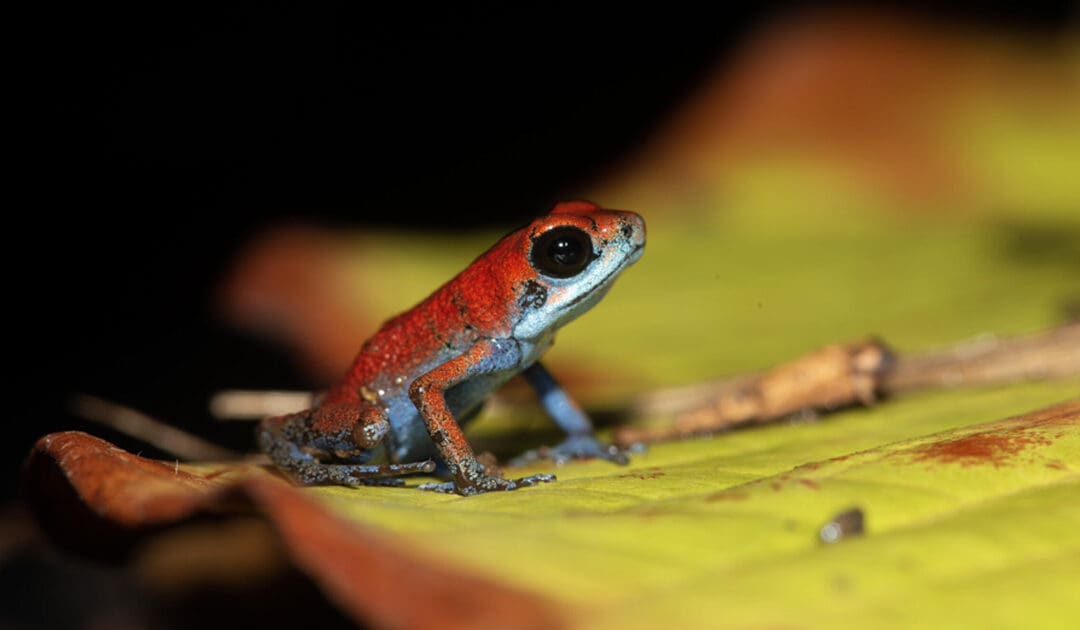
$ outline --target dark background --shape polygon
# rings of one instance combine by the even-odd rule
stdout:
[[[20,83],[5,90],[22,112],[13,125],[21,141],[7,211],[8,347],[12,347],[2,488],[14,493],[17,467],[36,437],[66,428],[86,429],[138,452],[157,456],[153,449],[80,420],[65,408],[70,392],[83,392],[124,403],[243,451],[251,448],[250,425],[212,423],[205,408],[209,394],[224,387],[303,388],[314,386],[293,368],[287,352],[217,325],[209,306],[209,294],[240,243],[266,225],[290,217],[339,226],[390,224],[460,230],[482,225],[512,225],[547,208],[612,168],[761,23],[804,7],[794,3],[720,2],[706,12],[668,1],[644,6],[581,7],[574,3],[466,3],[460,6],[246,3],[210,5],[50,6],[8,24],[21,34],[14,60]],[[1063,29],[1075,10],[1074,3],[898,3],[894,5],[938,19],[1049,33]]]

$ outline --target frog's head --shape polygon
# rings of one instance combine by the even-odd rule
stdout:
[[[527,281],[519,284],[518,293],[519,317],[513,333],[517,338],[533,338],[564,325],[594,306],[607,292],[618,275],[641,257],[645,243],[645,224],[642,217],[632,212],[604,210],[589,202],[573,201],[559,204],[548,214],[537,219],[521,230],[522,249],[531,272]]]

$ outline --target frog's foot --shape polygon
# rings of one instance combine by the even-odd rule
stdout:
[[[297,483],[304,485],[340,485],[352,487],[367,486],[403,486],[405,482],[397,476],[409,474],[430,473],[435,469],[434,461],[427,460],[420,463],[367,465],[359,464],[328,464],[314,461],[300,463],[288,469],[289,473]]]
[[[326,462],[322,457],[331,458],[324,453],[356,449],[355,431],[346,430],[337,434],[321,435],[311,430],[310,423],[313,411],[307,411],[265,419],[256,430],[256,436],[261,450],[269,455],[274,464],[300,485],[340,485],[354,487],[366,485],[401,486],[405,482],[397,477],[413,474],[429,474],[435,470],[435,463],[430,460],[406,463],[385,463],[381,464],[347,463],[332,459]],[[350,454],[359,458],[370,458],[370,453],[363,449]],[[378,429],[377,419],[363,427],[374,426]],[[381,434],[373,436],[381,439]]]
[[[548,473],[543,473],[517,479],[505,479],[482,474],[477,475],[466,481],[425,483],[418,486],[417,489],[443,493],[455,493],[465,496],[469,496],[494,491],[510,491],[525,487],[533,486],[546,482],[556,481],[555,475]]]
[[[558,466],[577,459],[602,459],[621,465],[625,465],[629,463],[628,453],[634,449],[624,450],[617,446],[602,444],[593,435],[577,435],[568,437],[561,443],[552,447],[541,447],[537,449],[532,449],[514,458],[508,463],[512,466],[520,466],[530,464],[540,460],[549,460]]]

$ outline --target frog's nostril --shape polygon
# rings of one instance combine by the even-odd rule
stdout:
[[[643,218],[638,214],[631,212],[622,212],[620,219],[620,231],[623,237],[628,240],[632,240],[636,243],[640,243],[644,242],[645,236],[645,223]]]
[[[626,227],[630,229],[628,234],[624,229],[624,232],[628,239],[632,239],[637,244],[642,244],[645,242],[646,232],[646,227],[643,218],[635,214],[631,214],[629,218],[630,222]]]

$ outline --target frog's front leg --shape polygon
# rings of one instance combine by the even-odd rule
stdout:
[[[541,363],[536,362],[521,373],[537,394],[541,405],[549,417],[567,434],[567,439],[555,446],[529,450],[511,461],[511,465],[522,465],[541,459],[549,459],[558,465],[573,459],[583,459],[598,458],[624,465],[629,462],[626,452],[613,445],[602,444],[596,439],[591,421],[581,408],[567,393]]]
[[[445,392],[453,386],[480,375],[515,369],[523,356],[517,342],[511,339],[486,339],[477,342],[465,353],[437,367],[416,379],[409,388],[409,395],[424,421],[430,436],[448,468],[453,480],[450,484],[423,484],[422,489],[447,492],[452,491],[462,495],[472,495],[490,491],[503,491],[555,480],[554,474],[540,474],[513,480],[502,479],[485,474],[480,466],[457,421],[450,411],[445,399]]]
[[[327,463],[318,458],[317,453],[362,456],[380,444],[389,429],[385,414],[376,405],[332,405],[264,419],[257,428],[257,439],[260,449],[269,455],[276,465],[287,472],[298,483],[305,485],[329,484],[350,486],[369,485],[403,485],[400,475],[432,472],[436,465],[430,460],[420,462],[396,464]],[[328,425],[340,427],[336,432],[319,428]]]

